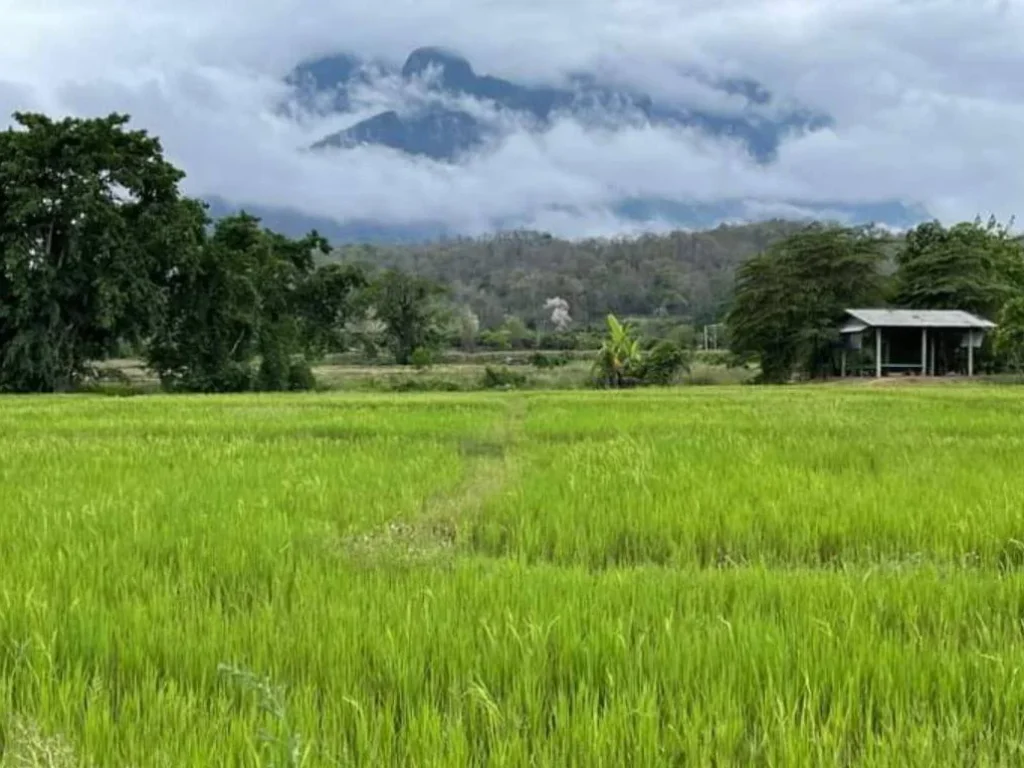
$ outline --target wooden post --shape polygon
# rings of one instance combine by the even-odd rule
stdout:
[[[968,370],[967,374],[969,378],[973,376],[973,351],[974,347],[973,342],[973,328],[968,333]]]
[[[841,351],[841,378],[846,378],[847,360],[847,351],[844,345]]]
[[[922,336],[921,353],[922,357],[921,372],[922,376],[926,376],[928,371],[927,367],[928,363],[928,338],[927,327],[922,327]]]
[[[875,333],[876,348],[875,351],[876,378],[881,378],[882,374],[882,345],[881,328],[876,326]]]
[[[936,345],[934,337],[930,340],[930,375],[935,377],[936,367]]]

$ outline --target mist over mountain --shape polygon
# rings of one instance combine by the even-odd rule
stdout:
[[[828,115],[797,107],[778,107],[772,94],[754,80],[695,81],[719,102],[715,105],[660,102],[638,90],[605,82],[592,73],[571,73],[561,87],[522,84],[476,72],[469,61],[455,53],[438,47],[414,49],[400,69],[362,61],[348,53],[314,60],[299,65],[287,79],[298,91],[298,103],[317,112],[349,112],[358,104],[360,91],[387,77],[398,84],[401,103],[321,139],[313,147],[319,149],[374,144],[438,160],[453,161],[502,137],[502,126],[524,126],[541,133],[557,119],[568,118],[596,131],[643,125],[696,129],[711,136],[736,139],[761,163],[772,160],[783,136],[828,127],[833,123]]]
[[[622,132],[655,129],[667,134],[729,142],[759,167],[772,164],[784,140],[834,127],[830,115],[779,99],[759,82],[749,78],[712,79],[697,72],[680,72],[692,85],[689,95],[658,99],[635,86],[617,80],[614,72],[571,72],[556,85],[519,82],[478,72],[466,58],[448,49],[432,46],[413,49],[402,65],[341,53],[310,59],[298,64],[285,79],[289,95],[278,105],[279,113],[295,121],[340,120],[344,126],[318,138],[304,149],[323,157],[373,147],[410,160],[456,166],[480,160],[527,135],[539,141],[568,122],[577,130],[611,141]],[[724,221],[762,220],[784,216],[797,219],[818,217],[906,226],[922,215],[896,201],[860,205],[811,203],[797,199],[764,207],[743,199],[696,201],[664,195],[639,195],[625,187],[601,212],[618,221],[624,233],[712,227]],[[297,210],[248,205],[247,209],[263,217],[268,224],[293,234],[313,226],[333,239],[401,242],[537,227],[538,217],[491,216],[470,226],[426,220],[407,223],[306,215]],[[554,221],[591,216],[587,206],[569,198],[547,204],[544,212]],[[214,212],[232,210],[233,202],[219,197],[211,200]],[[491,181],[501,186],[501,176]]]
[[[176,2],[105,0],[45,0],[6,8],[0,59],[0,112],[8,123],[14,110],[89,117],[119,112],[160,139],[170,160],[185,171],[184,192],[211,202],[216,211],[248,210],[293,233],[313,223],[334,239],[406,240],[524,228],[573,239],[699,229],[725,222],[820,218],[900,226],[935,217],[945,224],[992,215],[1004,221],[1024,213],[1024,80],[1024,9],[1017,3],[908,2],[904,0],[731,0],[675,4],[654,0],[543,3],[379,0],[373,3],[324,3],[317,0],[180,0]]]

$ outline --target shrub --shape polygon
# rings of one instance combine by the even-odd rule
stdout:
[[[574,350],[590,350],[597,349],[601,344],[601,334],[583,330],[569,332],[544,333],[539,336],[536,343],[536,347],[541,349],[567,351]]]
[[[309,391],[316,388],[317,382],[314,374],[306,359],[298,359],[291,362],[288,372],[288,389],[291,391]]]
[[[488,349],[504,351],[511,349],[511,340],[508,332],[502,328],[498,330],[486,330],[481,333],[479,341],[481,346]]]
[[[736,359],[736,356],[727,350],[721,349],[715,350],[698,350],[693,353],[693,362],[711,365],[718,365],[730,367],[734,367],[739,364]]]
[[[662,340],[656,344],[644,358],[640,368],[640,378],[645,384],[654,385],[667,385],[672,383],[678,374],[689,368],[689,356],[686,350],[669,340]]]
[[[530,358],[530,364],[535,367],[544,369],[558,367],[567,365],[570,361],[568,356],[564,354],[549,355],[541,352],[536,352]]]
[[[252,366],[242,362],[228,362],[216,370],[196,372],[188,371],[176,378],[169,377],[164,380],[165,388],[172,391],[178,391],[208,393],[238,393],[251,391],[254,387],[255,378]]]
[[[434,357],[432,353],[429,349],[422,347],[417,347],[412,353],[410,357],[410,363],[415,367],[422,370],[431,366],[434,361]]]
[[[288,386],[289,365],[284,357],[276,354],[264,355],[260,363],[257,374],[257,390],[270,392],[286,390]]]
[[[507,389],[518,388],[526,385],[527,381],[526,375],[512,370],[507,367],[498,367],[486,366],[483,376],[482,382],[482,386],[487,389]]]
[[[399,393],[410,392],[457,392],[464,391],[468,388],[458,381],[447,378],[437,377],[389,377],[375,384],[373,388]]]

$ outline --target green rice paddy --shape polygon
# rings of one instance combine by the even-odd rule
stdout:
[[[1013,387],[812,387],[719,388],[617,393],[163,397],[33,397],[0,399],[0,766],[621,766],[1024,765],[1024,398]]]

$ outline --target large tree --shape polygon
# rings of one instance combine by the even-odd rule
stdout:
[[[833,346],[838,338],[837,328],[844,309],[854,306],[874,305],[884,300],[886,283],[881,270],[884,259],[885,236],[870,228],[815,224],[778,242],[740,267],[737,273],[734,303],[727,321],[732,351],[757,358],[765,381],[784,381],[797,371],[816,376],[829,373],[833,366]]]
[[[371,295],[377,317],[385,324],[385,335],[397,363],[408,365],[417,349],[429,350],[437,346],[442,337],[442,319],[443,311],[439,301],[445,292],[443,288],[432,281],[392,269],[381,273],[371,286]]]
[[[199,206],[182,198],[177,185],[184,174],[164,159],[160,142],[143,131],[127,130],[128,117],[115,114],[99,119],[65,119],[56,121],[40,115],[16,113],[14,126],[0,134],[0,391],[54,391],[69,388],[86,373],[90,361],[108,355],[119,341],[139,341],[151,332],[165,308],[165,277],[197,247],[205,219]]]
[[[1006,367],[1015,372],[1024,372],[1024,295],[1019,295],[1009,300],[1003,308],[999,316],[999,325],[995,334],[995,351],[1001,358]]]
[[[903,307],[926,309],[961,309],[995,320],[1007,300],[1024,289],[1024,252],[1019,241],[1004,227],[991,218],[986,224],[978,220],[962,223],[946,228],[938,222],[923,223],[906,234],[904,245],[897,257],[898,303]]]
[[[260,220],[244,213],[219,220],[207,241],[169,277],[167,311],[148,349],[148,362],[168,388],[196,391],[236,391],[256,387],[271,390],[293,387],[293,356],[307,348],[303,322],[303,311],[317,317],[320,310],[307,308],[303,300],[315,293],[308,286],[315,275],[313,258],[316,251],[326,252],[327,245],[315,232],[300,240],[291,240],[261,227]],[[257,359],[261,362],[257,371],[254,366]]]
[[[358,265],[334,263],[321,266],[306,279],[297,292],[295,302],[305,346],[314,355],[321,356],[330,352],[344,351],[356,336],[351,331],[351,325],[365,315],[368,308],[365,290],[369,284],[366,271]]]

